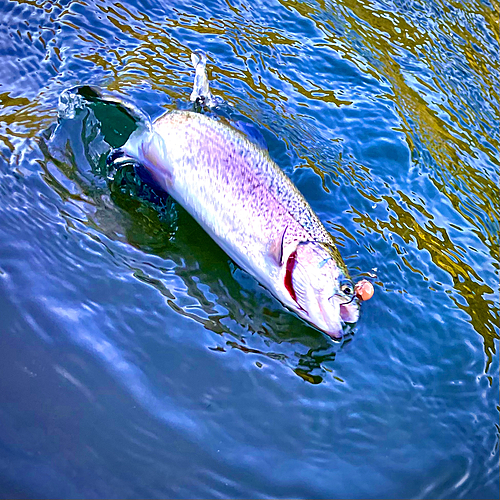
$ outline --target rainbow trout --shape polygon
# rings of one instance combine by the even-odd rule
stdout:
[[[345,265],[331,236],[296,187],[270,157],[267,150],[257,144],[230,123],[191,111],[170,111],[133,133],[123,148],[125,154],[144,167],[155,183],[167,192],[192,215],[201,226],[238,265],[253,276],[287,307],[304,319],[333,338],[341,338],[344,323],[356,323],[359,315],[359,301]],[[209,104],[214,100],[209,90],[204,57],[194,53],[192,57],[196,70],[196,82],[191,98]]]

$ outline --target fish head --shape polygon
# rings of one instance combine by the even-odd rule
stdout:
[[[354,287],[347,274],[347,270],[336,248],[323,243],[312,241],[301,242],[289,253],[283,265],[283,284],[291,300],[287,301],[289,305],[296,313],[333,338],[338,339],[342,337],[344,323],[356,323],[359,317],[359,303],[355,293]]]

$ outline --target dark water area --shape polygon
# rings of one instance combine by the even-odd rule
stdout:
[[[296,2],[180,1],[0,1],[0,498],[286,498],[499,498],[499,486],[499,16],[499,2],[381,1]],[[375,296],[363,305],[360,323],[342,342],[334,343],[289,312],[250,276],[236,266],[182,208],[167,198],[152,199],[129,170],[108,178],[104,162],[111,146],[124,141],[132,126],[112,107],[89,105],[58,121],[58,99],[63,91],[75,85],[94,85],[129,100],[154,118],[169,109],[188,107],[194,73],[189,54],[197,48],[206,51],[213,95],[224,101],[226,112],[254,124],[267,141],[270,155],[292,179],[336,240],[353,278],[367,277],[375,284]]]

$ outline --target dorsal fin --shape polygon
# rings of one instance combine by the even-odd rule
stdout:
[[[208,78],[206,71],[206,65],[207,57],[202,51],[196,50],[191,55],[191,60],[195,70],[195,75],[192,93],[191,92],[190,99],[193,102],[201,101],[201,103],[206,105],[209,107],[213,107],[217,104],[211,93]]]

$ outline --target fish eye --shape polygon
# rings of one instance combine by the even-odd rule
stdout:
[[[354,288],[352,283],[350,281],[346,281],[341,284],[340,289],[342,292],[343,293],[348,296],[352,296],[354,292]]]

